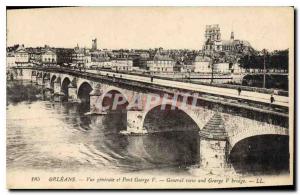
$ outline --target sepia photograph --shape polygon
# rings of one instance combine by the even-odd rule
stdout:
[[[11,189],[222,189],[239,189],[252,187],[293,186],[295,166],[294,149],[294,81],[294,7],[100,7],[8,7],[6,14],[6,188]]]

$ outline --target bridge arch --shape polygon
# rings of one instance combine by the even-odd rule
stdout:
[[[247,137],[238,141],[231,149],[228,157],[231,164],[236,172],[250,172],[253,174],[257,173],[272,174],[277,173],[288,172],[290,155],[289,154],[289,139],[288,135],[274,134],[262,134],[260,135],[255,135]]]
[[[64,77],[61,84],[61,91],[63,92],[64,96],[63,101],[67,100],[68,96],[69,96],[69,92],[68,88],[70,83],[71,83],[71,79],[70,81],[69,77]]]
[[[43,76],[43,72],[39,72],[41,71],[37,72],[37,78],[42,78]]]
[[[93,85],[91,81],[89,80],[84,79],[80,78],[77,79],[75,76],[74,78],[72,81],[72,83],[74,79],[74,81],[76,81],[77,91],[78,92],[79,91],[79,87],[84,83],[88,83],[93,89]]]
[[[238,116],[231,115],[227,114],[222,114],[223,116],[225,128],[228,134],[229,140],[232,149],[238,142],[239,142],[244,139],[255,136],[270,135],[289,135],[288,128],[280,126],[254,120]]]
[[[37,71],[36,70],[32,70],[31,72],[31,76],[37,76]]]
[[[45,74],[44,72],[42,79],[43,77],[43,83],[44,83],[46,79],[50,79],[50,73],[45,72]]]
[[[48,74],[50,73],[44,72],[43,75],[43,80],[47,75]]]
[[[68,78],[71,82],[73,79],[73,77],[69,75],[65,74],[61,74],[61,80],[62,82],[66,79],[64,78]],[[63,83],[61,83],[61,84],[62,84]]]
[[[54,83],[57,77],[54,73],[54,76],[53,74],[50,80],[50,85],[51,89],[54,89]]]
[[[278,165],[271,163],[266,157],[267,157],[273,161],[277,161],[276,159],[283,162],[282,167],[278,167],[278,170],[284,170],[288,163],[288,159],[285,155],[288,155],[288,148],[283,148],[288,145],[288,128],[281,126],[275,125],[246,118],[240,116],[236,116],[222,113],[222,116],[224,123],[225,128],[228,135],[229,148],[228,155],[229,161],[231,161],[233,167],[239,172],[253,172],[260,171],[264,172],[270,168],[273,167],[273,171],[277,169],[276,166]],[[275,153],[282,155],[281,157],[276,156]]]
[[[83,82],[78,86],[77,94],[78,100],[79,98],[81,102],[85,103],[89,103],[90,101],[90,93],[91,93],[93,89],[92,85],[88,82],[85,81]]]
[[[126,110],[127,107],[129,103],[129,98],[126,93],[122,90],[118,88],[114,87],[108,87],[102,94],[102,101],[101,103],[103,108],[105,108],[109,110],[115,110],[113,109],[120,110]],[[119,99],[116,99],[117,98]]]
[[[167,161],[171,159],[180,165],[185,166],[189,166],[199,162],[200,155],[199,148],[199,134],[200,128],[196,122],[191,115],[184,110],[177,107],[175,110],[170,110],[171,104],[162,104],[154,106],[145,113],[141,123],[143,124],[141,128],[151,135],[151,134],[155,133],[159,133],[160,136],[150,136],[149,139],[153,139],[150,150],[149,154],[153,155],[155,159],[161,158],[156,154],[168,157],[162,161]],[[134,123],[134,121],[138,122],[138,117],[132,119],[130,123]],[[161,110],[161,106],[166,106],[166,110]],[[157,151],[157,153],[152,154],[151,151]],[[146,142],[143,144],[147,144],[147,140]]]
[[[186,130],[191,131],[195,131],[199,132],[201,128],[198,124],[198,121],[196,117],[185,109],[182,109],[177,106],[173,107],[176,109],[171,109],[172,105],[170,104],[160,104],[152,107],[146,111],[142,120],[143,129],[147,130],[149,132],[155,132],[159,130],[160,128],[164,129],[161,131],[167,131],[171,129],[169,128],[176,128],[175,130],[173,129],[173,131],[181,131]],[[152,124],[153,126],[153,120],[159,126],[155,127],[151,127]],[[162,110],[163,106],[165,108]]]

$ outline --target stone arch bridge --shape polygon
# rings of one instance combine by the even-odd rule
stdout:
[[[141,83],[122,78],[123,75],[115,73],[98,74],[72,71],[71,70],[61,71],[53,69],[46,70],[32,69],[23,69],[21,79],[27,79],[37,83],[37,85],[43,85],[46,92],[52,95],[55,101],[72,101],[85,102],[90,104],[90,114],[104,114],[112,109],[113,101],[118,102],[114,109],[126,112],[127,116],[127,128],[123,133],[130,135],[140,135],[154,132],[145,127],[144,123],[148,116],[156,107],[170,109],[170,106],[186,115],[194,124],[187,124],[194,127],[199,131],[200,149],[200,166],[209,170],[224,169],[228,164],[228,158],[232,149],[238,143],[250,137],[266,135],[272,135],[289,136],[289,127],[288,108],[277,106],[277,107],[263,103],[251,102],[243,102],[233,98],[234,101],[227,101],[221,96],[217,99],[203,94],[196,97],[188,91],[182,91],[174,86],[170,88]],[[283,109],[283,112],[277,112],[278,109]]]

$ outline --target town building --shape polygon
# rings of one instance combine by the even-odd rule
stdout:
[[[175,61],[166,54],[163,54],[158,51],[156,55],[151,59],[151,58],[147,61],[147,65],[148,69],[152,72],[172,72],[174,71]]]
[[[16,44],[12,46],[8,46],[6,49],[6,52],[14,52],[21,47],[25,48],[24,47],[24,45],[22,45]]]
[[[232,67],[231,72],[235,74],[240,74],[244,72],[245,70],[239,65],[241,64],[235,63],[234,63]]]
[[[89,52],[85,52],[84,59],[84,65],[87,69],[88,68],[92,65],[92,61],[91,54]]]
[[[93,68],[108,69],[112,69],[112,63],[113,65],[112,61],[111,61],[107,59],[101,59],[103,60],[98,59],[98,61],[92,61],[90,67],[88,68],[92,68],[95,69]]]
[[[17,49],[15,53],[15,62],[17,66],[21,66],[28,65],[29,63],[29,54],[24,47],[20,47],[22,48]]]
[[[222,73],[226,74],[224,73],[229,73],[231,72],[232,64],[230,63],[224,62],[226,63],[217,63],[213,65],[213,71],[216,73]]]
[[[29,55],[29,59],[30,63],[34,64],[35,65],[40,65],[41,63],[41,48],[39,47],[35,48],[29,47],[30,48],[26,48],[26,52],[27,51]]]
[[[177,69],[174,68],[174,71],[182,72],[191,73],[189,72],[194,72],[194,68],[193,64],[181,64],[181,65],[177,67]],[[176,68],[176,65],[175,66]]]
[[[80,68],[81,66],[81,68],[85,67],[87,58],[86,56],[90,55],[88,50],[87,50],[83,48],[79,48],[78,43],[77,45],[74,49],[73,53],[72,54],[72,64],[77,67]]]
[[[109,52],[105,51],[101,51],[97,50],[98,51],[92,51],[90,52],[91,58],[91,63],[90,68],[106,68],[111,69],[112,65],[111,60],[110,62]]]
[[[16,64],[16,58],[14,52],[7,52],[6,57],[6,68],[8,69],[14,67]]]
[[[209,73],[212,71],[211,64],[212,66],[212,62],[211,58],[204,56],[199,56],[201,55],[197,56],[196,57],[193,63],[194,71],[194,72]]]
[[[99,51],[92,51],[90,52],[91,56],[91,60],[92,62],[96,62],[105,60],[109,60],[110,58],[110,53],[107,51],[101,51],[97,50]]]
[[[214,24],[216,25],[206,25],[205,36],[205,42],[203,48],[203,52],[204,50],[205,54],[209,55],[213,52],[216,51],[220,51],[222,50],[222,46],[221,35],[220,28],[218,24]]]
[[[133,67],[133,60],[130,58],[117,58],[112,60],[111,61],[111,67],[113,70],[120,71],[132,71]]]
[[[69,48],[56,48],[56,53],[57,63],[58,65],[67,66],[71,65],[72,61],[72,57],[73,57],[72,55],[74,50]]]
[[[55,52],[50,49],[46,48],[48,49],[43,50],[41,53],[41,63],[44,65],[56,65],[57,61],[57,57]]]

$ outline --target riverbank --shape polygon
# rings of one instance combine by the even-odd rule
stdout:
[[[6,97],[7,105],[9,102],[13,103],[17,103],[23,101],[28,101],[30,102],[38,100],[40,95],[42,91],[42,89],[37,87],[36,85],[31,83],[32,82],[16,81],[8,81],[7,84],[6,90],[7,98]]]

